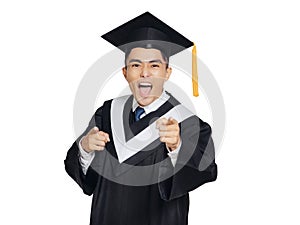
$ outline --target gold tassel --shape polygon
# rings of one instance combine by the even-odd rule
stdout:
[[[194,44],[192,51],[192,80],[193,90],[193,94],[195,97],[199,96],[198,89],[198,79],[197,62],[197,58],[196,45]]]

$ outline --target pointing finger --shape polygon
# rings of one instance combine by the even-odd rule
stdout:
[[[106,141],[104,142],[109,142],[110,141],[109,136],[108,134],[102,131],[98,132],[98,135],[102,138],[100,139]]]
[[[175,118],[170,117],[168,120],[168,124],[170,125],[174,125],[178,124],[177,120],[173,119]]]
[[[87,135],[95,134],[99,131],[98,127],[94,126],[96,127],[94,127],[89,131]]]
[[[162,125],[159,127],[159,131],[179,131],[179,127],[178,124],[172,124],[170,125]]]
[[[167,125],[168,121],[166,118],[161,118],[157,120],[156,123],[156,128],[158,128],[163,125]]]

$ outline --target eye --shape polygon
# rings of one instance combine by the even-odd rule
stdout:
[[[140,64],[136,63],[132,64],[130,64],[130,67],[133,68],[139,68],[140,66]]]
[[[159,68],[160,66],[160,64],[154,63],[156,64],[151,64],[151,67],[154,68]]]

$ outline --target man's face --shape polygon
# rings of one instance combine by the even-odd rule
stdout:
[[[171,73],[171,68],[166,68],[167,63],[161,54],[160,50],[154,49],[137,48],[133,48],[128,56],[126,61],[127,67],[123,67],[123,73],[125,78],[129,84],[131,90],[133,94],[139,105],[144,106],[148,105],[156,99],[162,94],[164,83],[169,77]]]

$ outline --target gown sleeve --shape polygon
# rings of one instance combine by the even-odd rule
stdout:
[[[182,145],[181,146],[175,167],[173,167],[170,160],[165,160],[161,165],[159,171],[159,190],[162,199],[168,201],[182,196],[202,185],[208,182],[216,181],[217,175],[217,166],[215,162],[215,155],[214,144],[211,135],[211,129],[209,125],[195,116],[194,116],[186,121],[184,121],[180,124]]]
[[[84,175],[81,164],[79,159],[80,155],[79,156],[80,153],[78,145],[80,144],[79,142],[83,136],[87,134],[89,130],[96,126],[97,126],[100,131],[102,127],[102,107],[100,107],[93,116],[89,123],[89,124],[84,133],[80,136],[76,140],[68,151],[66,158],[64,161],[65,167],[65,169],[68,174],[82,189],[84,193],[88,195],[92,195],[94,191],[96,185],[100,177],[97,172],[96,172],[92,169],[89,167],[87,171],[86,175]]]

